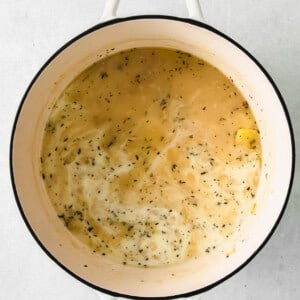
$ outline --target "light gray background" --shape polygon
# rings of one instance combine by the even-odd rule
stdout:
[[[34,75],[53,52],[71,38],[90,27],[98,23],[104,4],[104,0],[21,0],[0,0],[0,173],[0,299],[27,299],[62,300],[99,299],[99,295],[92,290],[71,277],[50,260],[34,241],[24,224],[16,205],[11,188],[8,164],[9,142],[13,120],[22,96]],[[300,118],[300,1],[296,0],[201,0],[206,20],[212,25],[229,35],[249,50],[267,69],[280,89],[290,111],[295,131],[296,143],[299,151]],[[214,289],[197,297],[199,299],[300,299],[300,231],[299,170],[298,165],[293,190],[285,215],[269,243],[249,265],[236,275]],[[154,1],[122,0],[118,13],[119,17],[137,14],[158,13],[182,16],[188,16],[183,0]]]

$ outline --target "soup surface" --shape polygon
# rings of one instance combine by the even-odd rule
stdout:
[[[259,134],[255,120],[247,103],[232,81],[210,64],[189,54],[174,50],[155,48],[138,48],[118,53],[103,59],[91,66],[73,80],[54,103],[44,133],[41,157],[41,174],[50,198],[58,216],[69,230],[95,253],[123,263],[138,266],[159,266],[182,262],[188,259],[207,256],[238,231],[244,219],[254,213],[256,205],[254,199],[259,179],[261,154]]]

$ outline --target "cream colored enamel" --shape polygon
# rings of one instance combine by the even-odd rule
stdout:
[[[261,244],[271,230],[279,215],[284,203],[289,184],[292,164],[292,151],[288,125],[278,98],[272,86],[257,66],[242,52],[225,39],[205,29],[189,24],[171,20],[150,19],[140,19],[112,25],[94,31],[75,42],[58,55],[43,71],[28,93],[17,123],[13,146],[13,169],[18,196],[26,217],[38,238],[51,254],[68,269],[90,283],[116,292],[139,296],[166,296],[180,294],[202,288],[226,276],[246,261]],[[261,179],[255,199],[257,206],[253,220],[241,228],[240,232],[232,238],[236,241],[235,251],[227,258],[213,253],[207,259],[190,261],[186,263],[157,269],[153,268],[146,269],[129,267],[114,263],[107,259],[89,254],[65,228],[57,217],[55,211],[51,205],[39,174],[39,152],[41,148],[42,136],[45,122],[49,114],[49,107],[71,80],[89,65],[99,59],[99,53],[105,54],[107,49],[115,48],[114,51],[143,46],[158,46],[178,49],[189,52],[206,60],[217,67],[233,79],[246,98],[256,118],[262,139],[263,162]],[[231,245],[224,245],[224,253],[229,253]]]

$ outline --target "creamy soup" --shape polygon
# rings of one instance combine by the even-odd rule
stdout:
[[[261,155],[259,132],[255,120],[247,102],[231,80],[210,64],[189,54],[174,50],[155,48],[137,48],[111,55],[92,65],[71,82],[54,103],[45,128],[41,157],[41,175],[50,198],[59,218],[71,233],[97,255],[102,255],[121,263],[137,266],[150,267],[172,264],[209,255],[238,231],[245,218],[249,218],[256,208],[255,195],[260,175]]]

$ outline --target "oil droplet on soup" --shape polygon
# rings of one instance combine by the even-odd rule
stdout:
[[[209,255],[238,230],[244,217],[251,214],[260,173],[260,162],[261,152],[259,134],[256,123],[248,104],[231,80],[210,64],[189,54],[173,50],[157,48],[137,48],[115,54],[95,63],[73,80],[54,103],[45,128],[41,157],[41,172],[47,191],[59,218],[71,232],[94,252],[124,264],[140,266],[158,266],[183,262],[188,259]]]

